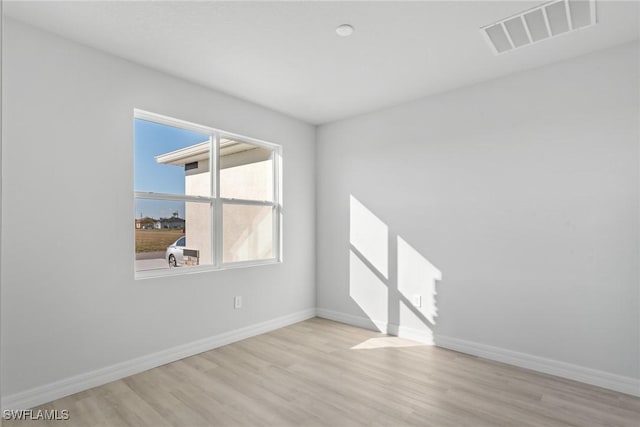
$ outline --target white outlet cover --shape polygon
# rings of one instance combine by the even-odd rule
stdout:
[[[234,297],[234,308],[236,308],[237,309],[242,307],[242,298],[241,296],[238,296]]]
[[[412,298],[412,303],[415,307],[419,307],[418,308],[422,306],[422,300],[421,295],[414,295]]]

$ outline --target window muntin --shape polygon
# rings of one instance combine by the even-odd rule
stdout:
[[[136,211],[136,278],[222,268],[227,265],[249,265],[280,261],[281,244],[280,166],[281,168],[280,146],[137,110],[134,114],[135,132],[134,192]],[[177,262],[178,268],[173,268],[168,259],[176,248],[183,249],[189,262]],[[149,236],[154,229],[158,234],[152,236],[159,240],[159,230],[166,234],[160,242],[156,241],[149,248]],[[176,235],[179,220],[183,221],[182,236]],[[180,239],[186,239],[187,245],[181,244]],[[170,234],[175,238],[168,244]]]

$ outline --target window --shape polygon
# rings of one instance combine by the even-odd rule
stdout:
[[[136,278],[276,262],[281,260],[281,205],[280,174],[281,162],[280,147],[274,144],[146,112],[134,110],[134,130],[135,264]]]

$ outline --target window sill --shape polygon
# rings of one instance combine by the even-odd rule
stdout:
[[[281,261],[274,258],[257,261],[246,261],[227,263],[220,266],[207,265],[188,267],[176,267],[168,269],[155,270],[139,271],[135,272],[135,280],[139,280],[163,277],[171,277],[208,272],[222,271],[226,270],[251,267],[270,265],[283,263]]]

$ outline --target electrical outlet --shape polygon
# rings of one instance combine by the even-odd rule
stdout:
[[[412,304],[416,307],[420,308],[422,305],[422,299],[421,295],[413,295],[412,300]]]
[[[234,299],[234,309],[238,309],[242,308],[242,297],[240,296],[235,296]]]

